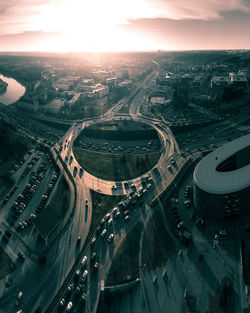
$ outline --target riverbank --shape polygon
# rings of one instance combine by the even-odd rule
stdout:
[[[0,95],[6,92],[8,84],[1,79],[0,80]]]
[[[7,84],[5,92],[0,92],[0,103],[5,105],[9,105],[14,103],[16,102],[25,94],[26,88],[13,78],[7,77],[2,74],[0,74],[0,81],[1,81],[6,84]],[[4,85],[3,83],[2,86]]]

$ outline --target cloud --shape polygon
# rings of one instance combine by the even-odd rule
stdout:
[[[217,20],[223,17],[223,12],[232,11],[237,11],[250,12],[250,0],[0,0],[0,34],[9,34],[18,32],[43,30],[44,31],[64,31],[71,27],[73,32],[76,29],[87,29],[85,24],[89,25],[98,27],[98,22],[100,29],[106,26],[123,25],[139,19],[145,19],[163,18],[175,20],[191,19],[208,21],[213,20]]]
[[[250,0],[186,0],[148,0],[149,5],[151,6],[153,10],[154,18],[182,19],[190,19],[211,20],[218,19],[222,17],[221,13],[228,11],[236,11],[250,12]]]

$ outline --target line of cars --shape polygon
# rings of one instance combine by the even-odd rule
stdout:
[[[86,284],[89,274],[87,268],[88,260],[90,263],[90,268],[93,274],[97,273],[99,266],[96,253],[97,252],[93,251],[98,236],[103,239],[107,238],[106,239],[108,243],[112,242],[114,238],[113,228],[110,234],[110,230],[113,224],[113,219],[117,219],[121,216],[123,216],[125,221],[129,221],[130,215],[134,210],[134,206],[133,204],[137,203],[137,199],[144,195],[147,190],[146,186],[141,188],[138,192],[132,191],[129,197],[122,201],[102,218],[99,225],[96,230],[96,232],[91,239],[90,244],[91,254],[90,261],[86,255],[83,257],[74,274],[74,276],[67,288],[62,298],[58,304],[58,312],[70,312],[75,305],[80,302],[80,305],[84,305],[86,301],[88,292]],[[88,200],[85,200],[85,208],[88,207]],[[145,185],[149,176],[145,178]],[[148,183],[148,189],[152,186]]]
[[[33,150],[27,152],[24,156],[23,159],[13,165],[10,169],[8,173],[11,176],[15,174],[15,173],[22,165],[29,157],[34,151],[34,149],[31,149]]]
[[[47,127],[43,124],[38,122],[39,121],[33,122],[32,120],[21,117],[15,116],[12,120],[12,121],[15,125],[19,124],[20,128],[20,129],[24,131],[22,132],[31,131],[38,135],[42,137],[41,140],[51,146],[54,146],[57,141],[62,137],[64,132],[55,128],[51,128]],[[36,137],[35,135],[36,139],[38,139],[37,135]]]
[[[81,308],[85,305],[87,298],[87,282],[89,274],[87,268],[88,262],[88,258],[86,255],[82,258],[80,263],[75,271],[73,278],[67,287],[61,299],[58,304],[58,312],[70,312],[78,302]],[[96,254],[94,251],[91,256],[90,260],[93,265],[92,268],[93,272],[97,271],[99,263],[94,261],[96,261]]]
[[[134,151],[142,150],[146,152],[152,151],[153,147],[153,141],[151,140],[146,144],[148,145],[126,146],[121,146],[115,141],[113,141],[113,144],[108,142],[102,143],[94,143],[88,142],[85,140],[77,139],[76,142],[79,146],[84,148],[86,149],[98,151],[98,150],[107,152],[112,153],[122,153],[126,151],[129,153],[131,153]],[[156,143],[154,145],[155,150],[161,149],[160,148],[160,144]]]

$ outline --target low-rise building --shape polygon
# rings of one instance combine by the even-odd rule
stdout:
[[[230,79],[230,82],[233,86],[242,87],[246,88],[248,84],[248,81],[246,77],[243,73],[237,73],[239,74],[234,73],[230,73],[229,75]]]
[[[151,102],[152,105],[160,105],[158,104],[162,105],[165,104],[165,97],[152,97],[150,102]]]
[[[228,76],[214,76],[213,78],[212,76],[211,83],[211,88],[216,87],[226,87],[230,84],[230,80]]]

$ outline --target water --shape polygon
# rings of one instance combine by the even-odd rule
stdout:
[[[24,95],[25,91],[25,87],[16,81],[15,79],[6,77],[4,75],[0,74],[0,78],[8,84],[6,92],[0,95],[0,103],[4,104],[5,105],[9,105],[17,101]]]

